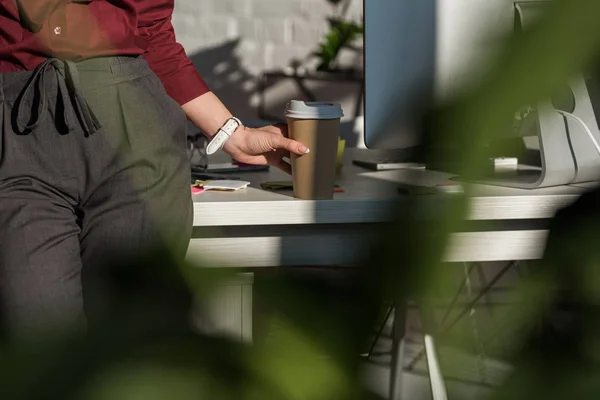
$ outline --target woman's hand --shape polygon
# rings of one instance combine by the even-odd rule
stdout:
[[[276,166],[291,175],[291,165],[282,159],[289,156],[291,152],[299,155],[306,154],[309,150],[302,144],[288,139],[287,127],[284,123],[280,125],[271,126],[255,129],[240,127],[225,144],[224,151],[240,162],[248,164]],[[210,137],[215,134],[232,115],[213,92],[208,92],[186,103],[182,107],[189,120],[193,122],[195,126]]]
[[[242,127],[236,131],[226,143],[224,149],[231,157],[240,162],[248,164],[259,165],[269,165],[277,167],[281,169],[286,173],[291,174],[291,165],[282,158],[286,157],[289,158],[291,153],[299,155],[305,154],[310,151],[307,147],[300,143],[292,140],[288,138],[287,126],[283,124],[273,126],[269,126],[260,128],[252,128]]]

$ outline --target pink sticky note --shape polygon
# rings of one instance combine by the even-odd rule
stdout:
[[[204,188],[203,188],[192,186],[191,189],[192,194],[196,194],[201,193],[204,191]]]

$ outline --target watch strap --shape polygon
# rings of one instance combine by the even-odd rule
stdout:
[[[208,144],[205,152],[209,155],[213,154],[220,150],[233,134],[242,124],[240,120],[234,117],[228,119],[225,124],[221,127],[217,133]]]

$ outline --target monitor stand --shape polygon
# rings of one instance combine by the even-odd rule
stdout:
[[[600,179],[600,150],[597,145],[600,141],[600,131],[588,90],[585,80],[581,77],[575,80],[569,85],[572,93],[572,97],[569,102],[559,104],[555,101],[549,100],[541,102],[537,109],[539,121],[539,140],[541,168],[521,168],[514,174],[496,175],[476,182],[491,185],[530,189],[594,181]]]

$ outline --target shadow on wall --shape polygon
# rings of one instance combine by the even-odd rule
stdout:
[[[235,39],[218,46],[204,50],[188,56],[203,77],[211,89],[223,102],[231,110],[233,114],[242,118],[256,118],[256,109],[252,105],[252,97],[256,92],[256,85],[257,81],[256,77],[244,68],[240,59],[236,52],[241,39]]]
[[[274,79],[265,79],[263,83],[265,115],[261,118],[258,108],[261,95],[260,90],[259,77],[246,69],[237,53],[237,49],[241,42],[240,38],[223,43],[216,47],[206,49],[188,56],[211,89],[235,115],[243,119],[245,123],[251,126],[259,126],[266,122],[270,123],[285,120],[283,116],[285,105],[290,99],[311,100],[293,80],[288,78]],[[360,139],[356,133],[354,117],[360,86],[355,81],[347,84],[336,82],[329,83],[306,80],[305,85],[315,96],[316,100],[337,102],[341,103],[347,115],[342,122],[341,133],[342,138],[346,140],[348,147],[355,147]]]

